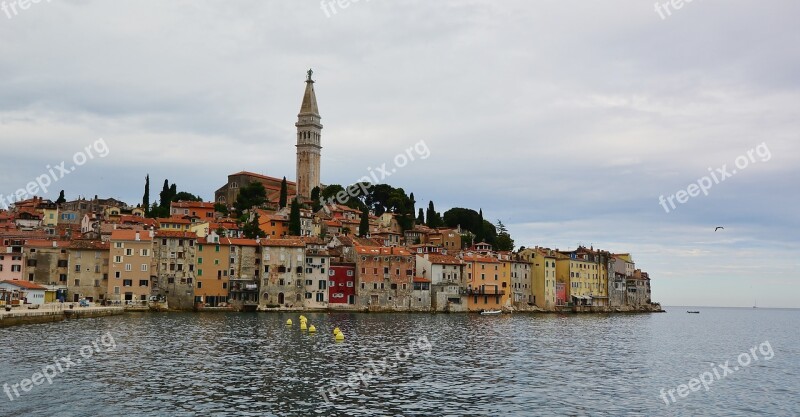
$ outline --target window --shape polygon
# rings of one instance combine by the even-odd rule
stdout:
[[[140,280],[139,282],[139,286],[142,287],[147,287],[149,284],[148,280]]]
[[[132,280],[129,280],[125,279],[127,280],[123,280],[123,286],[129,287],[132,286]]]
[[[347,283],[347,287],[351,287],[351,289],[354,285],[355,284],[351,281],[348,281]]]
[[[353,272],[355,271],[349,270],[347,272],[347,276],[353,276]],[[331,275],[333,275],[333,271],[331,271]]]
[[[80,281],[79,279],[75,279],[74,281],[74,285],[76,286],[80,286]]]
[[[114,263],[121,263],[122,261],[122,257],[120,256],[115,256],[114,259]]]
[[[148,264],[142,264],[141,267],[141,271],[145,272],[148,271]]]
[[[125,264],[125,271],[132,271],[132,265],[130,264]]]
[[[11,271],[14,272],[21,272],[21,265],[12,265],[11,267]]]
[[[120,288],[119,286],[115,286],[114,289],[114,294],[115,294],[119,295],[120,293]]]
[[[149,250],[147,249],[141,249],[140,252],[140,256],[146,257],[149,256]]]
[[[75,265],[75,272],[80,272],[81,270],[81,268],[79,264],[77,265]]]
[[[133,254],[133,249],[129,248],[125,250],[125,256],[132,256]]]
[[[197,288],[200,289],[202,288],[202,283],[203,282],[199,281],[197,283]],[[199,273],[198,275],[200,275]]]

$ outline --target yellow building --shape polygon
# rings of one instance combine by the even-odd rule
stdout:
[[[178,217],[171,217],[167,218],[160,218],[156,219],[159,225],[159,230],[172,231],[180,231],[189,232],[192,225],[192,223],[189,219]]]
[[[556,254],[552,249],[535,247],[522,250],[519,254],[525,260],[531,264],[532,280],[532,290],[533,302],[537,307],[545,309],[553,309],[556,305]]]
[[[601,255],[592,249],[580,247],[576,250],[569,252],[558,252],[556,263],[557,282],[565,283],[567,301],[577,305],[608,305],[608,276],[607,267],[601,268]]]
[[[58,222],[59,212],[58,207],[54,205],[52,208],[43,208],[42,210],[43,214],[42,219],[42,226],[57,226]]]

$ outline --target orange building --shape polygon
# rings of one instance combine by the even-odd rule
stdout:
[[[177,202],[172,202],[170,206],[170,215],[174,217],[179,217],[188,216],[193,218],[197,218],[202,221],[212,221],[215,217],[214,203],[207,202],[187,201],[179,201]]]
[[[227,303],[229,287],[230,276],[234,274],[234,265],[236,261],[236,254],[228,239],[220,239],[215,233],[211,233],[204,239],[199,239],[196,251],[196,283],[194,291],[195,305],[207,307],[216,307]]]
[[[288,235],[289,231],[289,221],[288,216],[270,212],[263,210],[257,210],[259,217],[259,226],[265,237],[280,238]]]
[[[126,302],[145,302],[151,293],[150,284],[150,270],[152,258],[152,232],[132,230],[114,230],[111,234],[110,262],[107,295],[107,300]]]
[[[473,311],[478,311],[484,309],[500,309],[505,305],[508,298],[508,277],[502,278],[502,263],[491,255],[471,253],[464,256],[463,259],[466,263],[464,273],[466,273],[468,310]]]

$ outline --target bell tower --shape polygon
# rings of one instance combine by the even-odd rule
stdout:
[[[322,127],[314,89],[313,72],[310,68],[307,73],[305,92],[296,124],[297,132],[296,190],[298,197],[310,197],[312,189],[320,185],[321,132]]]

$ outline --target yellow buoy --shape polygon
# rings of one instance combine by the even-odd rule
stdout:
[[[308,327],[308,331],[309,333],[313,333],[316,332],[316,327],[313,325],[312,325]]]
[[[337,327],[333,330],[333,333],[334,335],[342,331]]]
[[[340,332],[335,335],[335,340],[338,341],[343,341],[344,339],[344,334]]]
[[[302,321],[308,320],[307,319],[304,315],[300,315],[299,318]]]
[[[300,326],[300,330],[307,330],[307,327],[306,322],[301,322]]]
[[[291,319],[288,319],[286,323],[287,326],[291,326],[293,324]]]

